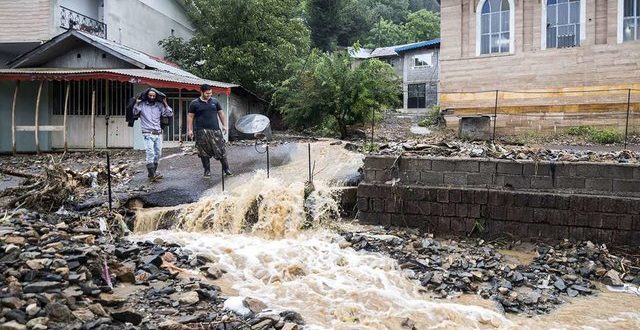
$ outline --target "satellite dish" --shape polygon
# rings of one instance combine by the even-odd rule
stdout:
[[[241,133],[255,136],[260,133],[270,138],[271,134],[270,126],[270,122],[269,118],[263,115],[259,114],[250,114],[242,117],[238,119],[235,125],[236,129]]]

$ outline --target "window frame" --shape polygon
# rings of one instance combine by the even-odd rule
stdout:
[[[411,84],[407,84],[407,109],[426,109],[427,93],[427,83],[413,83]],[[411,86],[421,86],[423,90],[414,91],[415,96],[411,96],[412,92],[411,90]],[[416,99],[417,107],[411,107],[410,104],[412,98]],[[419,102],[422,101],[423,107],[420,107],[421,103]]]
[[[509,4],[509,52],[491,52],[486,54],[482,54],[482,47],[481,43],[482,35],[482,9],[487,0],[482,0],[478,2],[476,9],[476,56],[502,56],[506,54],[514,54],[515,50],[515,8],[516,8],[514,0],[507,0]]]
[[[625,43],[629,42],[640,41],[640,35],[638,26],[640,25],[640,15],[634,16],[636,19],[636,34],[635,39],[624,41],[624,22],[625,18],[624,13],[624,4],[625,0],[618,0],[618,4],[617,27],[617,41],[620,45],[620,43]],[[640,6],[637,2],[636,1],[636,6]],[[640,11],[640,8],[636,9]]]
[[[433,53],[425,53],[421,54],[416,54],[412,56],[413,67],[414,69],[425,68],[433,67]],[[416,61],[417,62],[421,56],[428,57],[428,61],[421,61],[425,63],[424,65],[417,65]]]
[[[541,3],[541,33],[540,31],[541,39],[541,49],[555,49],[572,48],[576,48],[581,47],[584,43],[586,39],[586,0],[579,0],[580,10],[580,16],[579,20],[580,28],[579,45],[572,47],[564,47],[560,48],[556,47],[547,47],[547,0],[543,0]]]

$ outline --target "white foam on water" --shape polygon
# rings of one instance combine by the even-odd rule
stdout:
[[[191,252],[215,255],[218,259],[218,266],[226,271],[225,277],[239,296],[256,298],[265,302],[270,308],[295,310],[301,314],[311,328],[324,329],[364,329],[401,328],[402,320],[409,318],[417,324],[418,328],[497,328],[510,327],[512,323],[496,312],[476,306],[430,301],[420,290],[419,284],[407,279],[394,260],[377,253],[362,252],[349,248],[341,249],[338,244],[343,239],[338,235],[326,230],[315,230],[300,233],[296,238],[271,240],[245,234],[201,233],[170,231],[155,231],[137,238],[147,240],[160,238],[165,241],[179,244]],[[243,302],[233,304],[233,299],[226,308],[240,311]]]

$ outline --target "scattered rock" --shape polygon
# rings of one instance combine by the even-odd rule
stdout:
[[[195,304],[199,302],[199,297],[197,292],[193,291],[189,292],[188,292],[181,294],[178,298],[179,302],[184,304],[191,305]]]
[[[10,321],[0,325],[0,330],[26,330],[27,328],[26,326],[15,321]]]
[[[606,273],[604,278],[603,281],[604,284],[612,286],[623,286],[624,284],[620,277],[619,273],[616,270],[612,269]]]
[[[128,310],[124,310],[122,311],[116,312],[112,312],[111,315],[112,318],[123,323],[130,323],[137,326],[138,325],[142,322],[143,317],[139,314]]]

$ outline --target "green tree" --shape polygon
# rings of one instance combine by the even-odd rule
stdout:
[[[300,15],[298,0],[187,0],[190,9],[188,13],[198,30],[194,38],[188,41],[175,37],[170,37],[160,42],[167,53],[167,57],[192,73],[209,79],[237,83],[257,92],[261,96],[269,99],[278,86],[294,72],[291,64],[299,61],[309,53],[310,42],[309,31]]]
[[[337,37],[342,25],[341,14],[345,6],[345,0],[307,0],[307,20],[311,33],[311,38],[314,46],[328,52],[336,47],[337,41]]]
[[[317,126],[331,129],[340,133],[343,138],[347,135],[347,126],[355,124],[362,124],[370,119],[373,111],[387,110],[396,106],[399,102],[400,85],[397,77],[391,66],[378,60],[372,60],[366,61],[354,68],[353,59],[345,52],[325,53],[315,50],[309,56],[307,62],[300,65],[298,73],[286,81],[274,96],[274,100],[279,107],[286,122],[294,128],[307,128]]]
[[[399,25],[382,18],[373,26],[365,40],[365,45],[369,48],[383,47],[402,44],[407,42],[408,38],[407,34],[403,25]]]
[[[373,22],[377,22],[381,18],[391,21],[397,24],[404,23],[409,13],[408,6],[409,8],[409,0],[357,0],[365,7],[369,9],[372,13]]]
[[[437,1],[438,0],[409,0],[409,9],[411,12],[415,12],[424,9],[436,12],[440,12],[440,6]]]
[[[433,39],[439,37],[440,33],[440,16],[433,12],[432,12],[425,9],[409,14],[407,23],[403,26],[409,42],[415,42]]]

